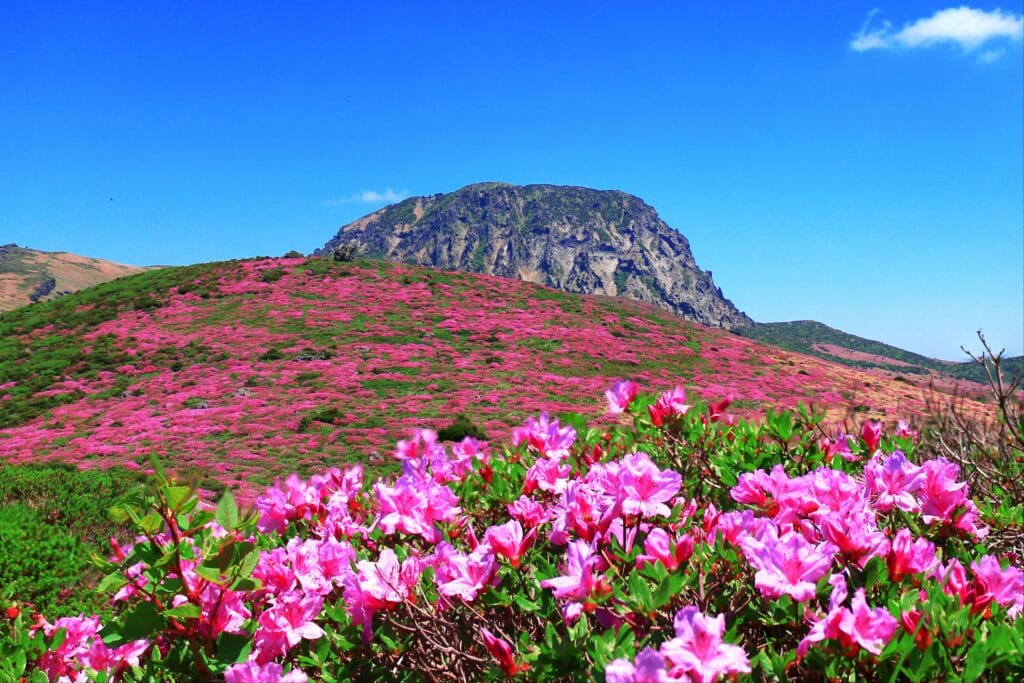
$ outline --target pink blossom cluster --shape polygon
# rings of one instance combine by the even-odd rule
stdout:
[[[492,437],[505,439],[519,420],[514,413],[570,410],[596,415],[600,409],[589,397],[599,395],[624,370],[633,378],[610,389],[609,408],[613,415],[633,402],[637,385],[663,386],[683,376],[706,398],[733,395],[786,407],[808,400],[841,415],[851,392],[877,409],[915,415],[923,408],[916,388],[844,366],[759,345],[747,339],[686,323],[642,303],[581,297],[574,312],[537,296],[544,291],[528,283],[475,275],[445,275],[403,264],[393,264],[385,271],[357,265],[328,276],[304,271],[300,259],[265,259],[208,267],[201,279],[209,297],[172,289],[161,306],[147,311],[126,310],[110,321],[79,333],[90,343],[109,338],[130,361],[89,376],[71,369],[40,394],[68,396],[51,414],[0,431],[0,451],[9,462],[66,461],[85,467],[142,466],[154,455],[241,490],[243,499],[254,499],[261,483],[293,470],[317,472],[325,459],[387,452],[396,438],[425,423],[440,427],[460,411],[476,418]],[[675,389],[651,407],[655,423],[686,411],[687,396]],[[300,419],[330,405],[343,416],[299,432]],[[303,353],[310,347],[333,347],[331,359]],[[261,275],[272,268],[284,272],[279,282],[264,282]],[[13,400],[12,384],[0,383],[0,401]],[[131,383],[127,391],[103,397],[119,380]],[[25,337],[63,333],[48,325]],[[558,350],[540,352],[528,346],[539,341]],[[282,351],[276,361],[263,356],[270,348]],[[199,356],[189,353],[195,344],[208,350]],[[311,373],[320,377],[313,382],[299,380]]]
[[[44,653],[37,667],[46,674],[51,681],[62,680],[78,683],[92,680],[85,674],[87,670],[118,672],[140,664],[140,657],[150,648],[147,640],[136,640],[114,648],[107,647],[100,635],[101,624],[99,617],[94,616],[62,617],[51,624],[43,618],[32,630],[41,629],[46,636],[53,638],[59,631],[65,634],[59,646]]]
[[[258,587],[234,590],[201,574],[200,549],[180,541],[190,552],[169,571],[181,588],[170,607],[199,606],[200,636],[228,633],[252,637],[249,659],[227,668],[226,681],[306,681],[300,669],[283,670],[301,644],[324,639],[324,610],[342,610],[369,643],[383,620],[423,606],[429,586],[429,608],[444,613],[464,607],[481,610],[482,598],[509,576],[533,579],[556,601],[567,624],[590,618],[603,627],[635,626],[649,617],[633,613],[618,591],[622,576],[637,571],[691,572],[692,556],[705,557],[721,542],[732,545],[739,560],[735,572],[766,600],[799,602],[807,630],[797,654],[833,642],[847,651],[879,655],[898,631],[920,632],[921,612],[911,609],[897,616],[881,605],[871,605],[863,587],[850,592],[848,580],[875,559],[894,581],[907,581],[919,603],[927,599],[926,585],[938,586],[980,615],[998,605],[1014,618],[1024,609],[1024,573],[986,555],[966,568],[954,558],[942,563],[934,542],[903,527],[903,515],[919,520],[929,534],[981,539],[986,532],[955,466],[941,459],[914,465],[903,453],[872,450],[861,477],[824,466],[801,476],[790,476],[783,465],[742,474],[728,493],[741,508],[723,512],[684,495],[682,474],[659,464],[635,444],[609,458],[580,447],[575,429],[544,413],[515,429],[515,450],[494,454],[487,444],[468,438],[448,449],[431,430],[417,431],[397,445],[398,473],[365,486],[363,469],[358,464],[305,479],[294,475],[276,483],[255,500],[260,538],[235,541],[262,541],[252,573]],[[607,666],[609,681],[709,681],[750,671],[751,663],[741,645],[725,642],[725,616],[707,616],[692,604],[675,613],[673,637]],[[47,662],[53,680],[89,669],[111,671],[136,661],[151,644],[141,640],[110,650],[97,639],[99,619],[78,618],[43,628],[67,628],[69,635]],[[486,488],[498,467],[520,467],[524,483],[504,509],[477,515],[470,486]],[[482,643],[505,674],[514,675],[526,669],[507,640],[483,628]],[[127,582],[115,599],[146,599],[146,566],[140,563],[124,571]],[[685,394],[678,388],[659,397],[668,417],[686,414]],[[634,400],[629,387],[615,385],[608,399],[627,410]],[[528,559],[538,545],[554,553],[548,571]],[[725,404],[717,404],[702,420],[724,422]],[[208,531],[218,539],[235,534],[210,521]],[[826,608],[817,588],[826,581],[832,588]],[[132,549],[115,546],[116,559],[124,560]]]
[[[608,683],[690,682],[695,683],[712,683],[725,675],[751,672],[749,659],[742,648],[724,641],[725,625],[724,616],[708,617],[701,613],[696,606],[688,606],[677,612],[674,622],[675,637],[662,643],[658,650],[648,647],[641,651],[633,662],[623,659],[615,660],[608,665],[605,676]]]

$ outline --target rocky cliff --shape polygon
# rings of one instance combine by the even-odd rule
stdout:
[[[341,228],[316,255],[329,255],[337,249],[354,250],[356,255],[520,279],[576,293],[623,296],[658,305],[701,324],[729,329],[749,325],[750,319],[725,298],[708,271],[701,270],[694,261],[687,238],[661,220],[654,209],[637,197],[618,191],[601,191],[578,187],[542,185],[517,186],[503,183],[480,183],[450,193],[411,198],[379,210]]]

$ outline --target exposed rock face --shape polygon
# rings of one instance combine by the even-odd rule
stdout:
[[[601,191],[577,187],[542,185],[517,186],[501,183],[480,183],[446,194],[411,198],[379,210],[345,226],[315,254],[329,256],[338,248],[353,248],[358,255],[442,268],[517,278],[576,293],[623,296],[655,304],[701,324],[730,329],[751,324],[751,320],[724,297],[710,275],[695,264],[687,239],[660,219],[654,210],[637,197],[618,191]]]

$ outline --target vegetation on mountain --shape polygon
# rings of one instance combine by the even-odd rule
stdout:
[[[735,330],[739,334],[778,347],[859,368],[887,370],[897,375],[935,376],[941,378],[951,378],[980,383],[986,383],[985,370],[974,361],[954,362],[933,359],[883,343],[862,338],[830,327],[815,321],[794,321],[792,322],[758,323]],[[1003,358],[1003,368],[1008,376],[1024,376],[1024,356]]]
[[[1023,673],[1024,432],[1016,386],[1002,383],[998,358],[987,365],[996,402],[982,405],[960,391],[921,397],[922,387],[690,323],[652,305],[615,297],[573,295],[521,281],[379,261],[289,258],[216,263],[146,272],[0,315],[0,531],[4,629],[0,629],[0,680],[279,681],[598,678],[611,681],[752,679],[763,680],[1018,680]],[[652,397],[640,389],[688,384]],[[998,421],[975,420],[995,406]]]
[[[219,263],[151,271],[0,315],[0,453],[11,463],[68,462],[85,467],[123,466],[146,470],[153,455],[212,492],[233,485],[249,491],[289,472],[314,473],[328,464],[382,461],[391,444],[416,427],[445,428],[460,412],[492,439],[506,438],[525,416],[542,410],[596,412],[591,397],[622,376],[651,387],[685,380],[707,398],[734,395],[737,414],[753,414],[766,405],[785,407],[808,402],[828,411],[831,418],[917,416],[924,408],[920,388],[814,358],[782,351],[721,331],[694,325],[653,306],[613,297],[581,297],[514,280],[373,261],[343,263],[322,259],[291,258]]]

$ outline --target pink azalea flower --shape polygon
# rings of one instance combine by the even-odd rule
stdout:
[[[839,434],[833,439],[825,437],[819,440],[819,446],[825,458],[825,463],[831,463],[835,456],[837,455],[847,461],[854,461],[860,459],[853,454],[850,446],[851,436],[844,434]]]
[[[567,531],[572,530],[581,538],[589,542],[602,535],[607,531],[610,525],[619,515],[621,508],[618,500],[609,495],[601,488],[595,486],[589,481],[577,480],[570,483],[563,494],[563,498],[556,510],[552,533],[552,541],[559,545],[568,541]]]
[[[547,458],[558,460],[568,457],[570,448],[576,439],[576,432],[571,426],[561,427],[558,420],[550,418],[546,412],[535,418],[528,418],[524,425],[513,430],[512,440],[514,447],[525,443],[529,449]]]
[[[638,566],[659,562],[672,573],[692,555],[694,547],[693,537],[687,534],[672,539],[664,529],[657,527],[649,531],[644,544],[645,554],[638,556],[636,560]]]
[[[712,683],[723,675],[751,672],[750,663],[743,649],[739,646],[724,642],[725,622],[723,614],[710,618],[700,613],[696,606],[688,606],[678,612],[674,621],[676,637],[663,643],[660,648],[660,653],[669,663],[668,675],[673,680],[681,680],[683,675],[688,675],[693,683]]]
[[[898,626],[897,620],[884,608],[869,608],[866,601],[864,588],[858,588],[852,599],[850,608],[840,606],[837,599],[832,601],[832,607],[827,615],[813,624],[811,630],[797,647],[798,656],[803,657],[809,649],[811,644],[828,639],[838,641],[846,648],[859,647],[877,656],[892,638]],[[844,581],[841,592],[845,598],[846,589]]]
[[[862,568],[873,557],[884,557],[889,551],[889,542],[884,533],[878,529],[875,515],[871,509],[865,506],[863,500],[852,500],[840,510],[821,516],[819,523],[820,529],[824,538],[836,546],[839,552]]]
[[[901,451],[895,451],[883,460],[881,455],[875,455],[865,466],[864,474],[865,484],[869,492],[876,497],[875,506],[880,512],[887,512],[894,507],[909,512],[920,511],[920,505],[915,495],[923,487],[927,475],[924,469],[910,463]]]
[[[524,536],[521,524],[515,519],[504,524],[489,527],[484,535],[484,542],[490,546],[495,554],[505,557],[513,567],[518,567],[523,554],[531,548],[536,538],[538,529],[534,527]]]
[[[890,580],[898,581],[908,574],[915,574],[929,572],[937,566],[935,545],[926,539],[920,538],[914,541],[910,531],[904,528],[899,530],[893,539],[887,562]]]
[[[660,427],[669,419],[686,414],[692,406],[686,404],[686,393],[683,387],[677,387],[660,395],[656,402],[648,408],[652,424],[656,427]]]
[[[707,532],[709,542],[713,543],[716,536],[720,533],[724,542],[739,546],[747,536],[760,537],[771,521],[763,517],[755,515],[754,511],[748,509],[741,511],[731,511],[717,515],[712,525]]]
[[[284,675],[282,665],[273,661],[262,665],[250,661],[231,665],[224,672],[224,683],[307,683],[308,679],[307,675],[300,670],[294,669]]]
[[[917,440],[918,432],[911,429],[906,421],[900,420],[897,425],[896,436],[903,438],[908,438],[912,440]]]
[[[269,533],[275,531],[283,533],[289,520],[293,518],[295,509],[288,500],[284,492],[277,485],[267,489],[256,501],[255,506],[259,514],[257,526],[258,530],[263,533]]]
[[[606,683],[663,683],[668,680],[665,659],[658,651],[650,647],[646,647],[636,656],[635,663],[625,659],[618,659],[609,663],[605,671],[605,677]]]
[[[396,555],[391,548],[383,548],[376,562],[364,560],[357,562],[355,573],[347,575],[343,580],[345,601],[353,623],[363,627],[363,637],[365,642],[369,642],[372,635],[372,619],[376,612],[399,604],[407,598],[411,589],[417,583],[423,567],[423,561],[412,554],[400,564]]]
[[[530,493],[538,488],[545,492],[562,493],[566,488],[571,471],[569,464],[563,464],[557,460],[545,458],[539,458],[527,471],[523,487],[524,493]]]
[[[788,595],[797,602],[804,602],[814,597],[818,580],[828,573],[832,565],[836,549],[831,543],[825,542],[815,545],[810,543],[800,534],[792,532],[779,536],[775,526],[769,523],[759,538],[748,536],[741,542],[741,547],[749,563],[756,568],[755,584],[765,597],[772,598]]]
[[[979,561],[971,563],[971,568],[975,576],[975,582],[979,596],[979,601],[989,602],[993,601],[1003,606],[1009,606],[1008,615],[1015,618],[1024,608],[1024,573],[1019,569],[1012,566],[1002,569],[998,560],[993,555],[985,555]]]
[[[860,436],[861,440],[864,444],[867,452],[872,455],[878,448],[880,441],[882,430],[882,423],[870,420],[863,423]]]
[[[287,549],[278,547],[271,550],[261,551],[257,564],[253,571],[252,576],[261,581],[263,588],[273,593],[283,593],[293,590],[297,582],[296,576],[290,564],[289,553]]]
[[[481,636],[485,646],[489,653],[495,658],[498,663],[499,667],[506,676],[512,678],[528,668],[525,664],[517,664],[510,644],[505,640],[495,635],[486,628],[481,628]]]
[[[257,662],[264,663],[279,656],[283,656],[303,639],[312,640],[318,639],[324,635],[324,631],[313,622],[323,606],[323,598],[319,596],[288,593],[276,597],[272,606],[259,616],[254,642],[257,653]]]
[[[789,490],[792,481],[786,473],[782,465],[775,465],[769,474],[762,469],[742,474],[737,484],[730,491],[731,497],[738,502],[754,505],[774,515],[778,510],[777,500],[783,497]]]
[[[245,633],[245,624],[253,616],[245,603],[247,594],[239,591],[232,591],[220,586],[211,583],[204,590],[201,596],[202,615],[212,633],[231,633],[236,634]]]
[[[485,442],[466,436],[463,440],[452,447],[452,457],[450,461],[450,468],[456,480],[463,481],[473,470],[473,461],[480,461],[484,466],[488,463],[491,454],[489,445]]]
[[[312,539],[302,540],[295,536],[289,542],[287,546],[290,562],[296,578],[304,592],[325,595],[331,591],[333,587],[329,578],[325,577],[320,564],[319,541]]]
[[[958,482],[959,468],[956,464],[940,459],[927,461],[921,466],[925,473],[925,480],[919,492],[922,519],[928,524],[937,523],[947,524],[966,532],[977,538],[983,538],[988,532],[987,528],[978,526],[978,509],[967,495],[966,482]]]
[[[623,513],[627,515],[638,515],[644,518],[656,516],[670,516],[671,510],[665,503],[673,499],[680,489],[682,481],[681,475],[673,470],[660,470],[645,452],[637,452],[625,457],[622,461],[622,469],[618,472],[624,496],[622,506]]]
[[[535,527],[549,520],[549,514],[543,506],[526,496],[522,496],[507,506],[508,513],[512,517],[528,527]]]
[[[321,571],[324,577],[335,585],[341,585],[345,577],[352,573],[352,565],[356,558],[355,550],[348,542],[336,540],[332,535],[319,542],[318,557]]]
[[[577,540],[569,544],[563,573],[551,579],[546,579],[540,583],[542,587],[551,589],[555,597],[578,601],[586,600],[603,587],[602,576],[599,572],[604,568],[604,561],[591,545],[585,541]]]
[[[451,598],[460,598],[468,603],[476,599],[480,592],[493,583],[496,578],[497,565],[494,554],[485,546],[480,546],[477,550],[469,554],[448,551],[443,553],[439,552],[439,558],[435,565],[438,592],[442,595]]]
[[[944,565],[939,563],[931,575],[942,587],[946,594],[960,597],[962,603],[968,599],[969,585],[965,568],[956,558],[952,558]]]
[[[408,477],[401,477],[393,487],[379,482],[374,487],[376,498],[377,523],[386,534],[392,534],[398,531],[411,535],[418,535],[431,542],[435,541],[439,535],[431,523],[429,516],[429,501],[420,487],[414,485]]]
[[[623,413],[637,396],[640,387],[634,382],[626,380],[614,383],[611,388],[604,393],[608,403],[608,413],[615,415]]]

